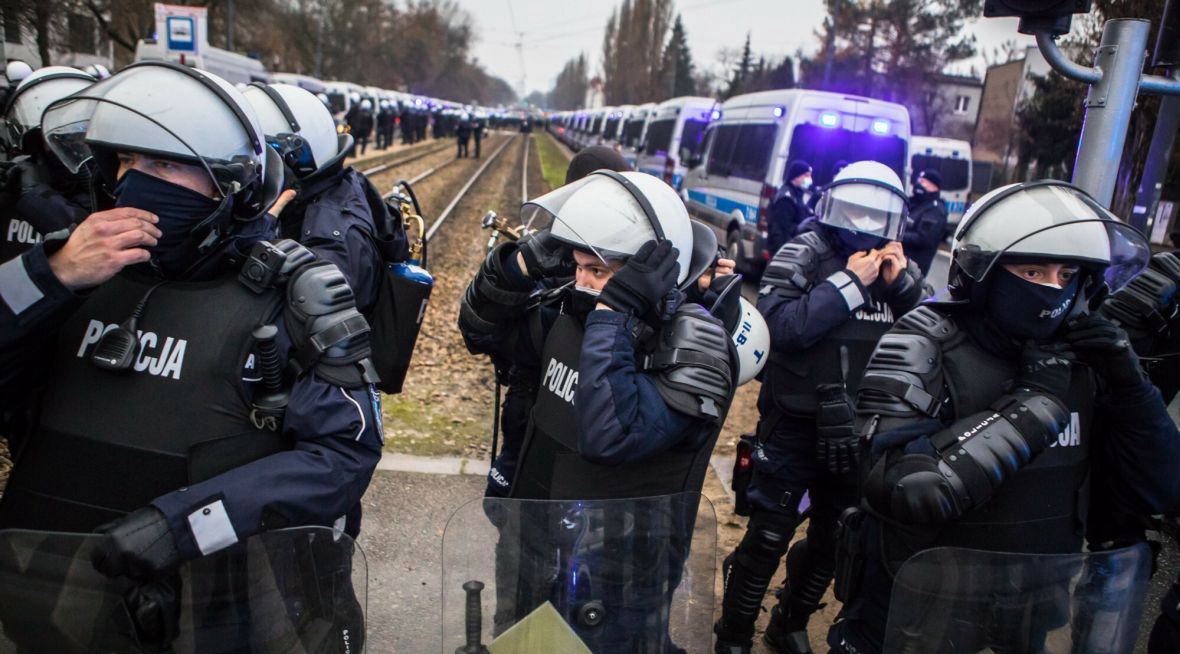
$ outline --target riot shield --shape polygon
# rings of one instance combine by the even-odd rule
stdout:
[[[1144,544],[1113,551],[1057,555],[1000,553],[956,548],[936,548],[920,552],[905,562],[894,581],[884,647],[884,652],[914,654],[994,652],[1023,652],[1077,654],[1100,654],[1130,652],[1134,645],[1150,571],[1150,551]]]
[[[367,574],[364,554],[348,536],[329,528],[307,527],[268,532],[182,566],[175,574],[143,583],[124,578],[110,579],[95,571],[90,560],[101,535],[7,530],[0,533],[0,653],[17,652],[93,653],[98,652],[137,653],[141,652],[210,653],[248,652],[355,653],[363,652],[367,593]]]
[[[628,652],[639,654],[711,650],[717,521],[711,503],[697,493],[684,493],[640,499],[580,501],[481,499],[462,506],[449,520],[443,536],[442,636],[444,652],[510,654],[537,652],[571,653]]]

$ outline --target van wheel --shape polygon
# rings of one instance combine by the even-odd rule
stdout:
[[[725,251],[725,257],[736,262],[738,268],[745,268],[741,259],[740,236],[740,230],[736,228],[728,230]]]

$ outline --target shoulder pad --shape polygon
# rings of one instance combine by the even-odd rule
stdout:
[[[1153,267],[1144,271],[1133,279],[1123,288],[1106,299],[1101,308],[1101,313],[1107,317],[1116,320],[1127,329],[1151,333],[1164,330],[1175,317],[1178,286],[1176,282],[1165,273],[1158,271]]]
[[[370,359],[370,326],[357,309],[353,292],[345,277],[336,265],[322,260],[304,265],[295,271],[288,282],[284,318],[293,345],[292,356],[298,372],[313,371],[325,380],[341,386],[353,388],[377,381]]]
[[[721,322],[696,303],[686,303],[681,305],[671,319],[661,327],[655,351],[644,357],[642,368],[651,373],[661,396],[670,407],[684,414],[718,423],[724,420],[736,388],[736,352]]]
[[[794,240],[805,244],[815,250],[820,259],[824,259],[832,254],[832,247],[819,231],[808,231],[800,234]]]
[[[1161,252],[1154,255],[1151,259],[1149,264],[1149,268],[1166,275],[1176,283],[1180,285],[1180,256],[1172,252]]]
[[[921,334],[939,343],[948,341],[957,335],[959,330],[953,319],[928,305],[920,304],[912,310],[903,315],[896,323],[892,331]]]
[[[938,417],[942,402],[942,360],[941,343],[928,333],[903,329],[900,322],[880,339],[866,367],[857,392],[857,413],[897,416],[925,415],[931,417]],[[917,309],[906,315],[917,313]],[[948,329],[955,329],[952,323]]]
[[[812,287],[819,268],[820,253],[806,243],[796,239],[782,246],[767,265],[763,274],[760,295],[766,295],[775,292],[791,297],[798,297],[808,292]]]

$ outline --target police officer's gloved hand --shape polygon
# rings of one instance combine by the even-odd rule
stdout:
[[[1060,344],[1042,344],[1028,340],[1024,345],[1019,360],[1019,366],[1013,385],[1013,390],[1026,390],[1047,394],[1057,399],[1064,399],[1068,393],[1072,372],[1073,355],[1068,349]]]
[[[653,240],[645,243],[607,283],[598,300],[617,311],[631,314],[641,318],[647,315],[675,286],[679,270],[678,250],[668,241],[657,242]]]
[[[179,621],[181,610],[180,594],[181,584],[179,575],[172,574],[153,581],[135,585],[126,592],[123,598],[126,617],[130,623],[124,630],[145,652],[172,652],[172,644],[179,634]]]
[[[1087,364],[1112,388],[1134,388],[1143,383],[1144,374],[1137,356],[1126,333],[1107,318],[1099,314],[1087,314],[1067,322],[1062,335],[1081,360]]]
[[[109,577],[126,576],[139,581],[153,580],[163,574],[172,572],[181,562],[174,537],[163,513],[151,505],[140,509],[120,519],[99,527],[96,531],[104,535],[92,553],[92,563],[99,572]]]
[[[49,181],[45,169],[30,158],[25,157],[16,161],[16,166],[19,171],[19,181],[22,194],[30,192],[40,185],[47,185]]]
[[[571,257],[567,246],[553,238],[549,229],[545,229],[525,235],[519,242],[519,250],[525,261],[528,276],[535,280],[546,278],[566,277],[575,275],[575,265]]]
[[[823,384],[816,387],[817,401],[816,425],[817,429],[816,455],[819,462],[824,464],[831,473],[838,475],[851,473],[858,465],[860,449],[860,443],[855,431],[855,414],[849,397],[843,384]]]

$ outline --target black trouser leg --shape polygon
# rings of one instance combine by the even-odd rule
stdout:
[[[782,557],[785,553],[799,521],[797,515],[789,515],[755,508],[742,541],[723,563],[724,593],[722,604],[722,617],[715,627],[715,632],[720,640],[738,643],[751,641],[754,631],[754,624],[761,610],[763,598]]]

